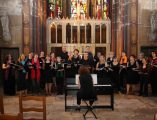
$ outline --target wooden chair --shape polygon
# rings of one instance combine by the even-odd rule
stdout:
[[[0,99],[0,120],[22,120],[22,118],[21,114],[16,115],[4,114],[4,106],[3,101],[3,97],[1,94]]]
[[[15,115],[1,114],[0,115],[0,120],[22,120],[22,118],[21,114]]]
[[[157,114],[154,115],[154,120],[157,120]]]
[[[4,96],[0,95],[0,113],[3,114],[4,114],[4,108],[3,101],[3,97]]]
[[[19,101],[19,107],[21,115],[22,115],[22,119],[25,120],[46,120],[46,98],[43,96],[23,96],[20,92]],[[41,113],[39,112],[43,113],[43,118],[41,119],[38,118],[34,118],[24,119],[23,113],[30,113],[31,112],[37,112]],[[30,102],[28,101],[32,102],[33,101],[39,102],[43,105],[42,106],[41,108],[37,107],[27,107],[29,106],[25,107],[24,107],[23,103],[26,102]]]

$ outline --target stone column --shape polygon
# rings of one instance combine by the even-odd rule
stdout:
[[[38,54],[41,50],[41,45],[40,47],[41,41],[41,10],[40,12],[41,6],[41,0],[35,0],[36,2],[37,7],[36,12],[36,17],[35,15],[36,19],[36,51]]]
[[[43,49],[44,47],[44,46],[46,43],[44,45],[43,40],[46,38],[43,36],[46,36],[44,32],[47,32],[45,31],[44,30],[44,26],[46,26],[46,16],[45,11],[46,11],[45,9],[47,8],[43,8],[43,6],[41,5],[46,4],[41,0],[33,0],[33,6],[32,21],[33,21],[32,24],[32,35],[33,39],[32,40],[33,45],[32,45],[33,47],[33,51],[38,53],[42,50],[45,50]],[[44,13],[45,15],[42,14]]]
[[[124,49],[123,42],[124,38],[123,37],[123,23],[124,25],[123,20],[124,15],[123,6],[122,6],[124,2],[124,0],[119,0],[121,1],[117,1],[113,4],[112,9],[112,46],[111,44],[112,48],[112,52],[113,50],[116,54],[118,58],[120,56],[122,51],[124,50],[123,47]]]
[[[22,50],[24,54],[26,54],[27,55],[30,51],[30,3],[29,5],[30,0],[22,0],[23,7],[22,12],[22,25],[23,25],[22,29],[23,29],[22,35],[23,41],[23,50]]]
[[[43,7],[42,12],[43,10],[42,15],[43,19],[42,24],[42,32],[43,30],[42,37],[42,45],[41,45],[43,50],[46,52],[47,51],[46,38],[46,27],[47,13],[47,0],[43,0],[42,3],[43,1],[42,9]]]
[[[129,55],[132,54],[137,55],[138,51],[138,0],[131,0],[130,7],[130,19],[129,17],[130,23],[128,24],[130,24],[129,28],[129,32],[130,36],[129,37],[129,41],[127,46],[129,46],[127,52],[128,50]]]
[[[129,3],[123,0],[117,1],[119,0],[115,0],[115,3],[111,6],[113,7],[112,10],[112,50],[117,53],[117,56],[121,56],[120,55],[122,51],[126,51],[128,56],[132,54],[138,55],[137,54],[138,50],[138,8],[138,0],[130,0],[130,2]]]

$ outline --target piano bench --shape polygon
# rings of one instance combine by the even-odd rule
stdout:
[[[88,112],[91,112],[94,116],[96,120],[97,118],[97,117],[93,110],[93,108],[89,103],[88,105],[87,101],[92,102],[93,105],[94,101],[96,101],[95,97],[94,99],[83,99],[81,100],[85,102],[83,103],[85,103],[87,107],[87,111],[83,114],[84,119],[86,119],[86,116]]]

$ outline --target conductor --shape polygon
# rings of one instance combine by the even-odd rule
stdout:
[[[83,99],[89,99],[89,103],[92,108],[92,106],[93,102],[97,99],[96,94],[96,92],[93,86],[93,80],[89,70],[88,67],[84,66],[82,66],[80,67],[78,72],[80,76],[79,77],[79,88],[80,88],[78,92],[77,93],[77,102],[78,108],[77,106],[76,110],[80,110],[80,106],[82,98]]]

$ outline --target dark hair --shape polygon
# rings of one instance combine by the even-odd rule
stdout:
[[[89,74],[90,72],[88,68],[89,67],[83,66],[82,65],[79,69],[78,73],[81,75],[85,74]]]
[[[133,55],[130,55],[131,58],[132,56],[135,60],[136,56],[132,54]]]
[[[76,51],[79,53],[79,50],[77,49],[73,50]]]
[[[157,52],[155,51],[150,52],[156,54],[157,57]]]
[[[116,55],[115,57],[114,55],[113,59],[117,59]]]
[[[122,51],[121,53],[125,53],[126,55],[126,51]]]
[[[55,56],[55,52],[53,50],[52,52],[51,50],[50,55],[53,53]]]
[[[6,64],[9,59],[9,55],[11,56],[11,61],[14,61],[12,55],[10,54],[7,54],[4,59],[4,63]]]

